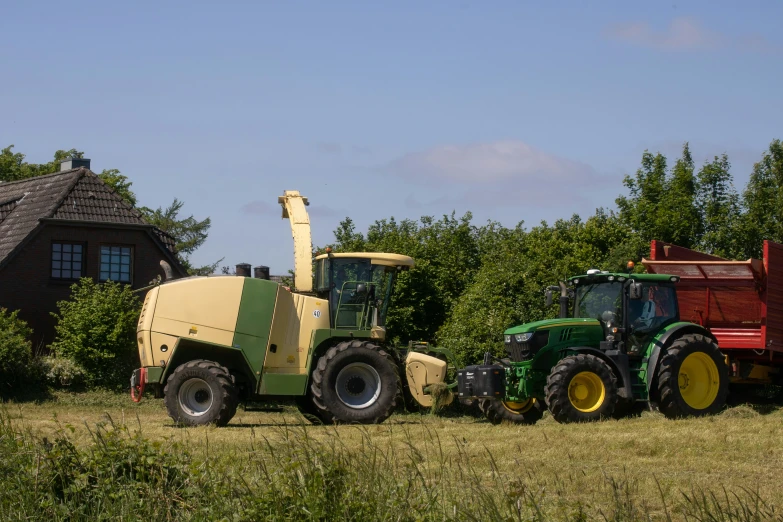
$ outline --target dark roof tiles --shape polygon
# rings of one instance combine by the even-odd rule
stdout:
[[[96,175],[85,167],[17,181],[0,183],[0,266],[22,242],[36,230],[40,220],[48,218],[66,220],[124,224],[149,226],[138,211],[120,197]],[[170,251],[174,252],[173,238],[155,229],[156,236]]]

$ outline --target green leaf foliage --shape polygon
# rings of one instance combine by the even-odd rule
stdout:
[[[18,318],[18,311],[10,312],[4,308],[0,308],[0,396],[7,396],[12,394],[15,387],[23,383],[28,374],[32,360],[32,347],[29,339],[33,333],[25,321]]]
[[[175,198],[167,208],[159,207],[153,210],[147,207],[143,207],[139,209],[143,214],[146,221],[174,238],[176,242],[175,246],[179,260],[188,270],[191,275],[207,275],[215,272],[218,268],[222,258],[214,263],[200,267],[193,266],[189,260],[190,255],[205,242],[208,236],[208,231],[211,226],[211,219],[198,220],[192,215],[183,218],[179,215],[185,203]]]
[[[742,231],[741,235],[746,255],[758,258],[762,255],[762,240],[767,239],[783,243],[783,142],[779,140],[774,140],[759,162],[755,164],[748,183],[743,194],[742,202],[745,212],[742,218]]]
[[[139,366],[138,354],[135,341],[136,325],[140,311],[140,302],[129,286],[110,281],[99,284],[88,278],[83,278],[77,283],[71,286],[71,300],[57,302],[59,313],[54,315],[57,319],[55,340],[49,347],[57,356],[71,359],[86,371],[88,384],[109,387],[117,387],[125,384],[132,369]]]

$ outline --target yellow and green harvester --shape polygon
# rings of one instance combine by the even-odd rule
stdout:
[[[412,257],[388,253],[326,253],[312,258],[309,219],[305,207],[309,202],[296,191],[288,191],[278,200],[291,223],[295,248],[295,290],[265,279],[235,276],[194,277],[165,282],[154,287],[146,294],[138,324],[137,340],[141,366],[131,377],[131,393],[139,401],[145,387],[153,389],[156,397],[163,397],[169,414],[175,421],[187,425],[228,424],[240,402],[292,398],[308,420],[321,422],[378,423],[386,419],[406,398],[424,407],[432,406],[431,385],[445,381],[449,367],[447,352],[421,344],[398,349],[386,343],[385,319],[397,274],[414,266]]]

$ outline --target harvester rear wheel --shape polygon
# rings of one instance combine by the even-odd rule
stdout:
[[[340,343],[330,348],[320,358],[312,376],[311,392],[313,405],[325,415],[329,415],[337,422],[369,424],[382,422],[391,415],[395,408],[402,389],[398,363],[388,352],[378,345],[368,341],[354,340]]]
[[[479,400],[479,408],[490,422],[494,424],[500,424],[505,421],[517,424],[527,424],[532,425],[542,418],[543,414],[542,404],[533,397],[523,402],[517,402],[503,401],[496,399],[483,399]]]
[[[581,354],[567,357],[557,363],[548,377],[545,392],[549,409],[556,421],[562,423],[595,421],[611,417],[618,399],[616,378],[612,370],[602,359],[592,355]]]
[[[327,411],[320,409],[313,401],[312,395],[309,392],[306,396],[295,397],[295,403],[299,411],[306,420],[313,424],[322,424],[326,425],[333,424],[333,416]]]
[[[193,360],[178,366],[168,378],[164,391],[164,401],[170,417],[177,423],[192,426],[211,424],[224,427],[235,415],[238,402],[238,390],[228,370],[216,362],[204,360]]]
[[[666,417],[675,418],[690,416],[700,416],[717,413],[725,407],[728,391],[728,370],[718,346],[709,338],[698,334],[688,334],[678,339],[670,346],[661,360],[658,375],[659,409]]]

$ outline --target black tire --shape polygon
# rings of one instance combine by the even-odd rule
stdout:
[[[333,416],[327,411],[321,410],[314,404],[312,396],[309,392],[307,395],[294,398],[298,410],[307,421],[313,424],[320,425],[326,425],[333,424]]]
[[[235,415],[238,402],[238,390],[231,375],[227,369],[215,362],[204,360],[193,360],[177,367],[167,380],[164,390],[164,401],[169,415],[175,422],[190,426],[213,424],[219,426],[225,426]]]
[[[624,418],[631,415],[631,413],[635,410],[636,406],[636,402],[632,399],[624,399],[618,397],[618,400],[615,406],[614,410],[612,414],[612,418],[617,419]]]
[[[592,355],[580,354],[567,357],[557,363],[548,377],[545,392],[548,407],[556,421],[562,423],[595,421],[610,417],[613,413],[618,399],[616,378],[611,368],[601,359]]]
[[[658,380],[659,409],[667,418],[676,418],[714,414],[722,410],[725,406],[728,392],[728,370],[718,346],[710,338],[696,334],[688,334],[674,341],[662,358],[659,366]]]
[[[544,408],[541,402],[532,398],[524,403],[517,403],[501,401],[497,399],[483,399],[479,400],[479,408],[488,420],[493,424],[500,424],[505,421],[510,423],[532,425],[542,418]]]
[[[329,415],[335,422],[373,424],[382,422],[392,414],[395,409],[402,390],[398,363],[390,354],[381,347],[369,341],[354,340],[340,343],[328,349],[326,353],[320,357],[312,376],[312,383],[310,389],[313,404],[322,414]]]

